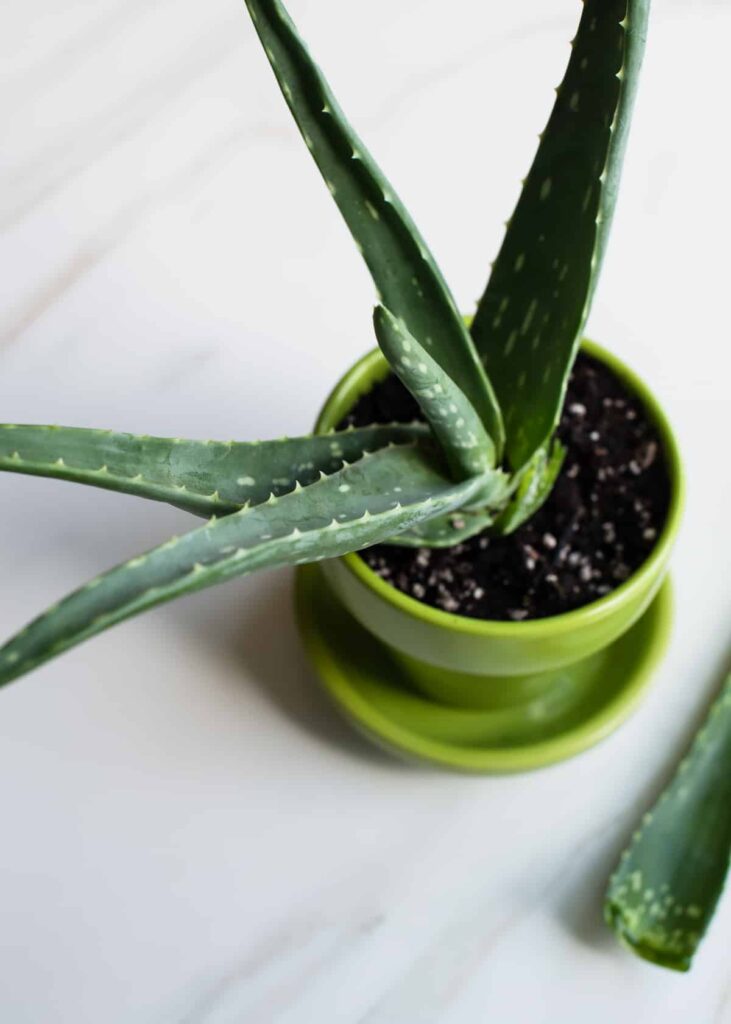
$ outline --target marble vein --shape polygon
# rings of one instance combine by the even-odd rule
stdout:
[[[34,296],[17,310],[11,312],[8,324],[0,332],[0,349],[8,347],[19,340],[25,332],[41,319],[82,279],[107,256],[141,226],[149,215],[157,212],[167,203],[173,202],[207,179],[238,152],[242,139],[242,129],[235,128],[227,132],[168,177],[129,200],[107,224],[99,228],[77,251],[75,255],[38,287]]]

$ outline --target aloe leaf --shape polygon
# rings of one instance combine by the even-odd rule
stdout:
[[[329,475],[339,469],[343,461],[355,462],[367,451],[374,451],[394,443],[410,443],[429,434],[425,425],[376,425],[325,435],[249,443],[187,440],[153,437],[78,428],[8,424],[0,425],[0,470],[62,479],[163,501],[201,516],[230,514],[249,503],[254,505],[292,489],[298,483],[303,487],[317,480],[322,472]]]
[[[394,317],[391,311],[379,305],[374,309],[374,326],[379,345],[395,373],[416,400],[444,451],[448,462],[457,479],[464,479],[492,469],[495,463],[494,446],[472,404],[454,381],[410,332],[403,321]]]
[[[433,357],[461,388],[479,414],[500,455],[503,442],[502,418],[489,382],[449,290],[429,250],[394,191],[346,119],[323,76],[311,58],[280,0],[246,0],[248,9],[285,99],[306,143],[367,264],[382,301],[429,350]]]
[[[710,922],[724,886],[731,853],[731,679],[729,675],[705,723],[667,789],[644,818],[609,885],[605,906],[605,918],[621,942],[640,956],[659,965],[680,971],[688,971],[700,942]]]
[[[521,469],[550,436],[558,420],[568,378],[596,284],[613,212],[646,36],[649,0],[586,0],[565,77],[557,92],[555,104],[472,324],[472,336],[494,388],[505,419],[507,455],[514,470]]]
[[[567,450],[555,439],[536,453],[521,474],[511,480],[509,485],[504,481],[501,490],[495,493],[488,507],[459,510],[428,520],[386,542],[399,546],[420,547],[448,547],[465,541],[489,528],[491,534],[506,535],[513,532],[537,512],[549,496],[562,467]]]
[[[0,684],[6,683],[108,627],[160,603],[255,570],[290,563],[301,563],[336,556],[376,543],[431,516],[442,514],[470,499],[483,484],[479,477],[456,484],[442,473],[432,444],[388,447],[308,486],[218,519],[135,558],[94,579],[35,620],[0,649]],[[332,509],[340,510],[334,519]]]
[[[537,512],[548,498],[564,462],[566,450],[557,439],[543,446],[535,453],[521,474],[518,485],[503,512],[496,519],[492,531],[500,536],[512,533]]]
[[[450,547],[463,542],[482,532],[494,523],[494,515],[484,507],[470,510],[461,509],[429,519],[384,541],[390,545],[417,548],[423,547],[438,548]]]

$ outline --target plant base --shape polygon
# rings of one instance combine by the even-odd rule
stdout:
[[[648,687],[653,669],[666,647],[672,615],[671,588],[667,581],[640,620],[612,645],[571,666],[529,678],[511,677],[514,700],[501,679],[493,704],[477,710],[439,704],[420,693],[424,682],[415,680],[416,662],[408,666],[354,620],[332,593],[318,566],[304,566],[297,570],[295,600],[299,626],[309,658],[334,703],[358,729],[377,744],[402,757],[470,773],[497,773],[530,770],[569,758],[604,739],[630,715]]]

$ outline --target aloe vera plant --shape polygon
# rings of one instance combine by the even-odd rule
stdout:
[[[690,750],[654,807],[645,814],[610,881],[605,904],[605,919],[622,943],[640,956],[659,965],[686,972],[716,909],[728,871],[731,845],[731,678],[730,674]]]
[[[96,578],[36,619],[0,649],[0,684],[9,681],[110,625],[177,596],[265,567],[329,558],[382,541],[411,545],[449,545],[485,529],[506,533],[515,529],[544,502],[560,469],[564,451],[553,436],[599,270],[615,198],[644,41],[649,0],[586,0],[566,74],[486,289],[469,330],[430,252],[395,192],[349,124],[279,0],[246,0],[248,10],[293,117],[372,275],[380,299],[373,318],[377,339],[390,365],[418,401],[427,423],[366,427],[317,436],[248,443],[166,439],[64,427],[0,425],[0,469],[88,484],[169,503],[206,519],[206,524]]]

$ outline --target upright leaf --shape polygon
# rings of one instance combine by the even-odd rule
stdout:
[[[245,0],[251,16],[286,101],[315,160],[365,260],[383,302],[429,350],[431,354],[467,396],[481,418],[500,456],[503,442],[501,413],[468,333],[458,313],[454,300],[429,250],[395,192],[345,118],[319,68],[315,65],[280,0]]]
[[[494,446],[473,406],[457,385],[410,332],[404,323],[381,305],[374,309],[374,325],[379,345],[395,373],[416,400],[444,451],[448,462],[457,479],[464,479],[492,469],[495,463]]]
[[[565,77],[558,90],[555,104],[472,324],[472,334],[505,417],[507,452],[513,469],[520,469],[545,442],[557,424],[567,382],[598,276],[615,202],[630,119],[644,48],[650,0],[586,0]]]
[[[445,477],[432,444],[388,447],[311,485],[219,519],[211,519],[208,524],[109,571],[67,597],[20,632],[0,650],[0,685],[7,683],[84,640],[129,617],[178,596],[260,569],[290,563],[298,563],[336,556],[376,543],[429,517],[442,514],[470,500],[483,484],[479,477],[457,484]]]
[[[500,535],[508,535],[516,530],[539,510],[548,498],[562,467],[567,450],[557,439],[541,447],[533,456],[520,475],[517,486],[506,507],[493,523],[493,531]]]

